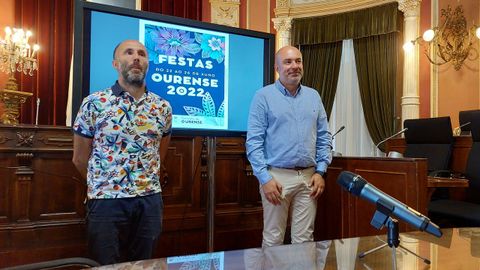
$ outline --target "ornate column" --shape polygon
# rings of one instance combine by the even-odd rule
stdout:
[[[407,249],[414,253],[420,255],[419,240],[414,238],[403,235],[399,236],[400,244],[402,247]],[[420,260],[414,256],[402,256],[402,262],[401,266],[396,269],[405,270],[414,269],[418,269],[420,268],[418,264],[418,263],[423,260]]]
[[[240,27],[239,20],[239,14],[240,0],[210,0],[211,8],[211,22],[213,23],[225,25],[235,27]]]
[[[276,48],[277,50],[282,47],[287,45],[291,45],[291,35],[292,19],[289,15],[291,9],[290,4],[290,0],[276,0],[275,15],[276,18],[273,18],[272,21],[274,24],[274,29],[277,31],[275,39],[276,39]]]
[[[282,47],[287,45],[291,45],[291,36],[292,18],[290,17],[281,17],[279,18],[273,18],[272,20],[274,24],[274,28],[277,30],[276,41],[276,48],[278,49]]]
[[[417,45],[413,51],[404,53],[403,89],[402,104],[401,102],[402,110],[402,122],[407,119],[415,119],[419,117],[419,49]],[[404,43],[413,40],[417,37],[419,32],[420,0],[399,0],[399,10],[404,13]]]

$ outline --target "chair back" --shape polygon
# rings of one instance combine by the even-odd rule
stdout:
[[[405,133],[406,148],[403,156],[407,157],[428,158],[428,168],[429,172],[441,170],[449,170],[449,166],[454,140],[452,130],[450,117],[439,117],[437,118],[409,119],[404,121],[404,128],[409,128]]]
[[[480,203],[480,110],[472,114],[471,122],[470,126],[472,139],[472,146],[469,154],[465,171],[465,175],[468,180],[469,178],[468,200],[473,202]]]
[[[478,119],[480,111],[480,110],[467,110],[465,111],[460,111],[459,114],[460,134],[461,135],[470,135],[471,129],[471,125],[473,118],[477,117]],[[467,123],[471,122],[470,123],[470,124]]]

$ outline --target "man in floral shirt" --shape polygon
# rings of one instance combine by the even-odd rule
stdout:
[[[110,88],[93,93],[85,98],[80,108],[73,127],[74,135],[74,147],[73,162],[87,182],[88,189],[87,216],[89,249],[93,258],[102,264],[111,264],[123,261],[141,260],[151,258],[161,231],[163,207],[159,175],[161,163],[165,158],[170,140],[172,109],[168,102],[145,88],[145,77],[148,67],[148,57],[146,48],[136,40],[127,40],[120,43],[114,50],[114,58],[112,64],[119,74],[117,82]]]

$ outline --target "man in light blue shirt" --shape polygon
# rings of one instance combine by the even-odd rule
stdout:
[[[263,247],[279,245],[283,243],[289,210],[291,214],[291,233],[292,243],[300,243],[313,240],[313,234],[318,196],[322,194],[325,187],[325,181],[323,177],[331,160],[332,139],[328,127],[327,116],[318,91],[300,84],[303,73],[302,53],[295,47],[287,46],[280,49],[275,56],[275,69],[279,74],[279,80],[257,91],[250,108],[246,146],[247,150],[247,156],[252,166],[254,174],[258,179],[260,183],[264,216]]]

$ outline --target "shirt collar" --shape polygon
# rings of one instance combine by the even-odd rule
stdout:
[[[283,95],[292,96],[288,90],[289,89],[286,89],[280,81],[281,80],[276,80],[275,82],[275,86]],[[295,96],[299,94],[302,87],[301,83],[297,89]]]
[[[111,86],[112,92],[115,96],[119,97],[125,92],[126,92],[124,88],[118,83],[118,79],[112,87]],[[145,88],[145,95],[148,95],[148,91],[149,92],[147,88]]]

